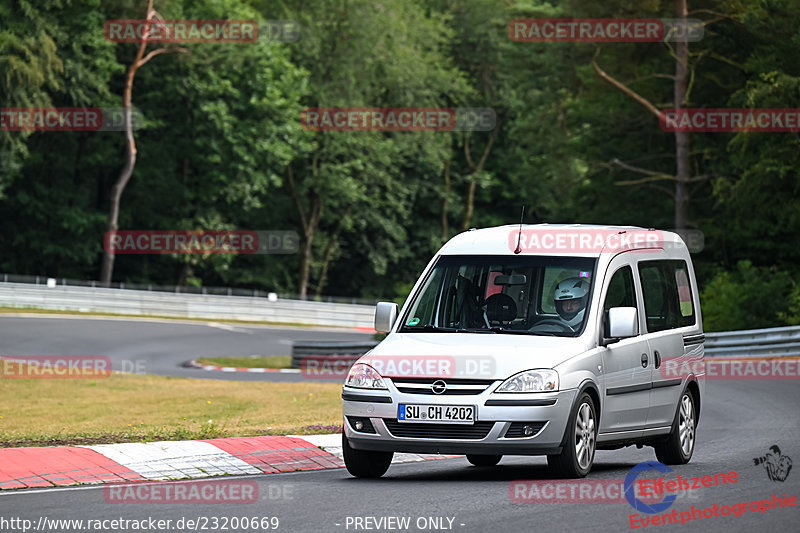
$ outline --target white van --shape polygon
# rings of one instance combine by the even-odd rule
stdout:
[[[392,302],[376,305],[375,329],[389,334],[382,342],[353,365],[343,387],[343,454],[348,471],[356,477],[379,477],[388,470],[394,452],[462,454],[475,466],[495,466],[503,455],[547,455],[549,466],[565,477],[585,477],[591,469],[596,449],[614,449],[636,444],[652,446],[661,463],[688,463],[694,450],[695,431],[704,394],[703,349],[704,337],[695,275],[686,245],[676,233],[643,228],[575,225],[525,225],[465,231],[445,244],[425,269],[400,312]]]

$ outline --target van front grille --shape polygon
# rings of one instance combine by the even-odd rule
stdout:
[[[489,379],[484,380],[478,379],[443,379],[421,378],[396,378],[391,380],[396,388],[401,392],[409,394],[426,395],[435,395],[431,387],[435,381],[444,381],[447,386],[445,391],[441,395],[445,396],[452,395],[478,395],[484,391],[496,381]]]

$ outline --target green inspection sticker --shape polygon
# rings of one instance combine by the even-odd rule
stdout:
[[[407,325],[409,326],[413,326],[417,325],[420,321],[420,319],[418,318],[412,318],[408,323]]]

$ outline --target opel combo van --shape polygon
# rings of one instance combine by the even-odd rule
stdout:
[[[702,322],[695,276],[688,250],[678,234],[653,229],[576,225],[519,225],[466,231],[447,242],[426,267],[400,311],[394,303],[377,304],[374,328],[389,335],[351,367],[343,387],[343,455],[348,471],[356,477],[380,477],[388,470],[394,452],[464,455],[473,466],[495,466],[504,455],[546,455],[548,465],[562,477],[584,477],[591,471],[596,449],[615,449],[632,445],[653,447],[658,461],[677,465],[691,460],[705,386]]]

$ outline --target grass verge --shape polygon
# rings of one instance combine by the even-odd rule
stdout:
[[[36,446],[200,439],[239,436],[328,433],[342,430],[341,385],[333,383],[287,383],[219,381],[130,374],[113,374],[107,378],[91,379],[0,379],[0,447]]]
[[[245,368],[263,368],[278,369],[291,368],[291,356],[248,356],[244,357],[209,357],[196,359],[197,364],[210,365],[226,367]]]

